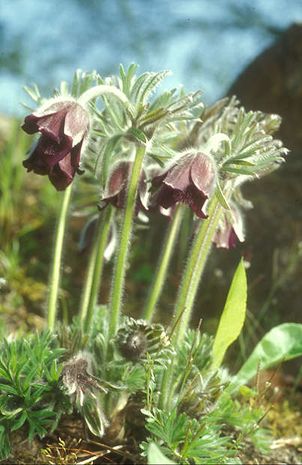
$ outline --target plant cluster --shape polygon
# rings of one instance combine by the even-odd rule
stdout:
[[[227,349],[240,335],[245,320],[247,289],[244,261],[240,262],[233,278],[215,337],[188,329],[198,288],[212,246],[231,248],[245,238],[243,211],[251,205],[241,195],[241,186],[278,168],[288,150],[273,135],[280,125],[279,116],[245,111],[234,97],[222,100],[207,109],[203,106],[199,92],[188,93],[175,89],[158,94],[157,88],[168,72],[136,74],[137,67],[132,65],[126,70],[121,66],[118,76],[104,78],[96,73],[76,73],[71,86],[63,83],[51,99],[43,99],[36,87],[27,90],[38,106],[25,118],[22,128],[29,134],[40,135],[23,164],[27,170],[49,178],[52,185],[62,194],[49,281],[47,312],[48,332],[22,339],[2,341],[0,398],[1,458],[9,456],[9,436],[11,431],[26,428],[29,438],[42,437],[56,428],[62,415],[75,411],[82,417],[91,433],[115,442],[124,442],[132,436],[140,445],[140,455],[152,463],[238,463],[238,452],[248,438],[263,449],[267,445],[266,436],[258,427],[265,414],[255,400],[260,393],[243,386],[261,369],[302,354],[301,326],[289,323],[276,328],[266,335],[236,375],[231,375],[222,364]],[[58,298],[61,282],[61,266],[65,233],[74,191],[78,202],[83,185],[90,186],[94,205],[81,239],[83,249],[90,252],[78,315],[70,326],[57,322]],[[153,221],[158,212],[167,217],[167,229],[157,267],[139,320],[123,315],[123,306],[127,302],[124,292],[133,235],[139,235],[141,226]],[[174,306],[174,313],[168,329],[154,321],[180,230],[186,226],[188,233],[187,241],[190,245]],[[114,256],[109,302],[102,307],[98,303],[104,264]],[[186,225],[187,211],[192,215]]]
[[[59,378],[60,374],[59,361],[65,350],[56,346],[54,336],[48,332],[37,335],[33,335],[23,339],[9,340],[3,339],[1,343],[0,378],[0,409],[1,413],[0,424],[0,442],[1,458],[5,457],[10,453],[9,434],[21,428],[26,425],[29,441],[37,435],[41,437],[48,432],[53,431],[59,422],[62,411],[67,410],[68,399],[59,388]]]

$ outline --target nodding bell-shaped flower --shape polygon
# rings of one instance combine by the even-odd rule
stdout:
[[[237,242],[244,242],[245,238],[243,220],[242,215],[238,207],[233,203],[230,204],[231,210],[225,213],[218,227],[216,234],[214,238],[214,242],[218,248],[224,248],[228,249],[233,248],[237,245]]]
[[[106,207],[110,203],[115,207],[120,209],[124,207],[126,199],[128,181],[133,163],[130,161],[119,161],[113,168],[110,174],[104,194],[99,204],[99,208],[102,209]],[[148,197],[146,179],[146,173],[142,170],[139,183],[138,190],[136,207],[137,211],[142,210],[148,210]]]
[[[78,245],[78,249],[81,254],[85,252],[91,247],[95,235],[98,218],[98,215],[94,215],[91,219],[88,220],[81,231]],[[118,239],[117,227],[115,221],[112,221],[110,225],[109,235],[108,240],[106,247],[104,251],[104,259],[108,262],[111,260],[117,247]]]
[[[87,110],[75,100],[66,100],[58,99],[49,102],[33,113],[25,117],[22,128],[27,134],[41,133],[40,138],[31,151],[30,155],[23,163],[24,167],[29,171],[42,175],[48,175],[50,180],[57,190],[64,190],[72,181],[78,169],[80,162],[80,158],[86,143],[89,129],[89,115]]]
[[[204,209],[206,201],[212,193],[215,187],[216,179],[216,168],[213,159],[208,155],[198,152],[189,152],[179,158],[178,161],[160,175],[155,177],[152,181],[152,185],[157,188],[152,200],[152,204],[167,209],[180,202],[188,205],[199,218],[206,218],[207,216]]]

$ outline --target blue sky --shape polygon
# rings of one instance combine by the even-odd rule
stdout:
[[[275,28],[285,28],[295,21],[302,21],[302,0],[254,0],[252,4],[247,0],[64,0],[48,0],[1,0],[0,25],[1,55],[5,56],[16,43],[20,62],[18,73],[1,67],[0,72],[0,113],[23,114],[20,102],[25,99],[21,86],[35,82],[49,94],[51,87],[57,86],[61,79],[69,80],[77,67],[86,70],[96,69],[102,74],[115,73],[120,62],[126,65],[137,61],[142,71],[149,70],[171,69],[173,74],[167,81],[167,86],[184,85],[187,90],[202,89],[205,101],[210,102],[222,96],[242,69],[261,51],[273,41],[274,37],[264,28],[267,24]]]

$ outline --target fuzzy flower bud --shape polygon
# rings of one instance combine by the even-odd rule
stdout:
[[[127,193],[127,185],[133,162],[129,161],[119,161],[113,168],[110,174],[104,194],[99,205],[100,210],[110,203],[119,209],[124,207]],[[147,193],[146,176],[144,170],[142,170],[138,187],[137,204],[137,210],[148,210],[147,199]]]
[[[28,159],[23,162],[24,167],[29,171],[42,175],[48,175],[50,180],[57,190],[64,190],[72,181],[78,169],[82,152],[86,142],[89,129],[89,115],[86,109],[76,101],[72,100],[54,100],[26,117],[22,126],[23,130],[29,134],[33,134],[37,132],[41,134],[40,138],[33,148]]]
[[[144,359],[147,353],[156,353],[158,356],[161,351],[169,350],[169,340],[163,328],[160,324],[150,324],[143,320],[136,320],[132,318],[127,318],[124,325],[120,327],[117,333],[115,343],[116,341],[116,346],[120,354],[125,358],[132,361],[138,361]]]
[[[180,202],[188,205],[199,218],[206,218],[207,216],[204,210],[204,206],[206,201],[212,193],[214,189],[216,180],[216,169],[213,159],[204,153],[194,152],[192,153],[187,153],[178,159],[178,161],[162,174],[154,178],[152,182],[153,186],[157,187],[158,189],[153,198],[153,204],[167,209]]]
[[[244,242],[245,238],[243,221],[241,212],[235,204],[231,202],[231,211],[224,214],[224,215],[220,223],[214,238],[214,242],[218,248],[225,248],[229,249],[235,247],[238,241],[240,242]]]

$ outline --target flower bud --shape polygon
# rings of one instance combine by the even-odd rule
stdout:
[[[242,215],[238,207],[234,203],[230,203],[231,211],[224,214],[224,215],[219,225],[216,233],[214,238],[214,242],[218,248],[225,248],[229,249],[235,247],[237,243],[237,241],[244,242],[245,238],[243,222]]]
[[[129,360],[134,361],[145,359],[147,353],[157,353],[157,356],[162,351],[164,351],[169,348],[170,342],[161,324],[150,324],[143,320],[142,319],[136,320],[132,318],[127,318],[125,323],[118,331],[116,337],[116,345],[118,350],[123,357]]]
[[[124,207],[126,199],[128,181],[133,163],[125,160],[117,163],[113,168],[110,174],[104,194],[99,205],[100,210],[110,203],[119,209]],[[138,187],[137,204],[137,211],[142,210],[148,210],[147,201],[147,193],[146,176],[144,170],[142,170]]]

